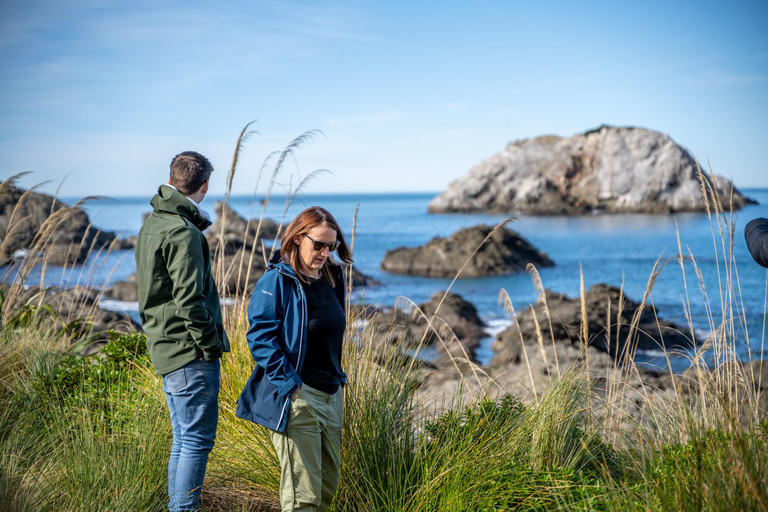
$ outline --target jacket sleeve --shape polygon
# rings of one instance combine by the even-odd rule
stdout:
[[[760,265],[768,268],[768,219],[764,218],[760,218],[750,221],[745,228],[745,236],[747,245],[750,252],[755,261]]]
[[[339,270],[336,277],[337,281],[336,285],[337,287],[337,295],[346,319],[347,315],[346,306],[346,281],[343,266],[339,264],[338,268]],[[345,388],[347,380],[347,375],[342,369],[341,382],[341,386]]]
[[[250,302],[248,315],[249,319],[249,327],[246,336],[250,350],[257,365],[264,369],[267,379],[274,385],[281,396],[288,396],[301,384],[301,380],[292,363],[288,358],[280,341],[284,315],[283,303],[286,298],[282,294],[290,292],[282,287],[282,277],[277,270],[265,273],[257,283]]]
[[[163,244],[163,254],[173,286],[172,294],[176,309],[176,315],[183,320],[186,328],[192,338],[193,342],[202,352],[206,361],[213,361],[220,357],[220,343],[215,321],[205,305],[204,287],[205,281],[205,266],[203,260],[202,242],[199,235],[188,229],[178,229],[169,233]]]

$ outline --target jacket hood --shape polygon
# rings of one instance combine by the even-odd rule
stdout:
[[[269,262],[267,269],[277,268],[286,272],[293,277],[297,277],[294,269],[289,264],[282,260],[279,248],[274,253]]]
[[[157,194],[152,198],[150,202],[155,212],[179,215],[187,219],[202,231],[210,226],[211,222],[203,217],[196,206],[176,189],[166,185],[160,185]]]

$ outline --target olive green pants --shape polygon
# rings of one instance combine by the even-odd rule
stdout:
[[[298,396],[292,402],[285,432],[272,432],[272,441],[277,453],[281,466],[280,502],[283,511],[304,511],[321,512],[328,508],[336,492],[340,476],[341,450],[344,399],[342,387],[333,396],[303,384]]]

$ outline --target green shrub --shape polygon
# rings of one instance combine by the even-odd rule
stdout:
[[[518,419],[525,409],[524,403],[511,396],[506,396],[498,401],[487,399],[482,400],[478,405],[466,407],[462,412],[451,409],[436,419],[426,421],[425,430],[428,435],[436,437],[445,432],[456,432],[464,430],[475,435],[481,435],[478,426],[489,429],[494,429],[505,426]]]
[[[146,346],[146,336],[137,333],[125,334],[109,330],[107,343],[98,354],[88,357],[70,354],[45,354],[40,360],[34,372],[32,383],[33,397],[23,396],[17,398],[25,400],[31,398],[40,403],[56,404],[83,407],[86,403],[91,408],[103,414],[110,423],[124,421],[140,397],[134,382],[139,372],[151,367]],[[124,407],[117,408],[110,404],[110,397],[118,398]]]

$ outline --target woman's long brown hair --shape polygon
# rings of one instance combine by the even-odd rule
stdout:
[[[341,260],[346,264],[353,263],[352,255],[338,224],[330,212],[318,206],[312,206],[301,212],[286,228],[281,239],[281,259],[291,266],[297,273],[299,279],[303,282],[308,284],[311,280],[305,275],[309,270],[301,260],[299,246],[295,243],[294,238],[308,233],[313,227],[324,225],[336,231],[338,240],[340,244],[336,252]],[[322,269],[322,277],[334,287],[337,285],[328,264],[337,264],[329,257]]]

